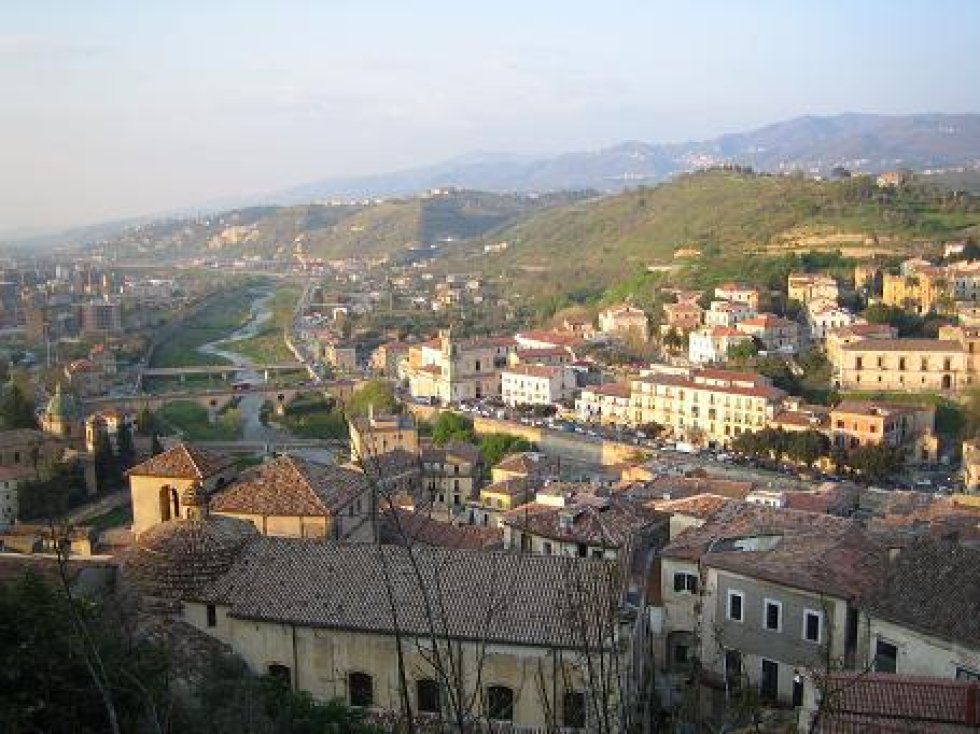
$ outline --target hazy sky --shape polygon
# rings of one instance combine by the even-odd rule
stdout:
[[[327,0],[313,2],[220,0],[1,0],[0,13],[0,232],[23,228],[49,228],[167,210],[337,175],[377,172],[428,163],[476,150],[542,153],[597,147],[630,139],[660,142],[702,138],[808,113],[869,112],[980,112],[980,1],[831,0],[622,2],[600,0],[456,2]]]

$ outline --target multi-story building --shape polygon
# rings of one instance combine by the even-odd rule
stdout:
[[[661,331],[665,332],[674,329],[684,332],[699,328],[703,319],[704,310],[695,301],[664,304],[665,323],[661,325]]]
[[[648,371],[631,381],[631,416],[633,424],[657,423],[671,429],[674,435],[700,439],[725,445],[741,433],[761,430],[774,415],[786,393],[772,385],[768,379],[758,374],[705,369],[689,370],[666,369],[661,371]]]
[[[649,336],[646,314],[640,309],[626,304],[619,305],[610,307],[600,312],[598,317],[599,329],[603,334],[624,337],[633,337],[645,342]]]
[[[797,301],[803,304],[819,299],[825,299],[837,302],[839,295],[839,289],[836,280],[829,276],[818,274],[797,273],[788,275],[787,283],[788,299]]]
[[[398,377],[399,364],[408,355],[409,345],[405,343],[395,341],[380,345],[371,354],[369,364],[372,370],[391,379]]]
[[[847,450],[870,445],[881,445],[908,450],[907,460],[913,463],[930,463],[938,460],[938,440],[934,433],[935,407],[927,406],[845,400],[830,411],[830,438],[836,447]]]
[[[805,314],[807,328],[810,340],[817,342],[823,342],[831,331],[845,328],[855,324],[864,323],[864,321],[851,312],[844,308],[828,302],[820,301],[808,304]]]
[[[761,342],[764,349],[770,351],[797,352],[800,348],[800,332],[799,325],[795,322],[769,313],[765,313],[738,323],[736,327],[737,331],[755,338]]]
[[[453,338],[449,330],[442,330],[438,339],[412,346],[409,350],[407,359],[402,365],[402,373],[408,382],[410,394],[416,398],[427,398],[445,404],[467,399],[477,399],[500,394],[500,369],[506,362],[506,355],[510,349],[507,345],[498,345],[494,340],[461,340]]]
[[[502,370],[500,374],[502,400],[507,406],[528,405],[550,405],[570,397],[575,386],[575,380],[573,372],[561,365],[546,365],[520,364]]]
[[[980,300],[980,261],[967,261],[949,264],[946,269],[948,281],[952,288],[952,295],[955,300],[974,303]]]
[[[695,364],[706,364],[727,361],[729,349],[737,345],[754,341],[752,335],[743,333],[736,328],[721,326],[706,327],[690,332],[688,339],[688,359]]]
[[[903,272],[898,274],[885,273],[883,277],[883,290],[882,301],[885,305],[894,306],[918,314],[923,314],[946,310],[945,298],[952,302],[949,279],[945,270],[927,263],[907,261],[903,266]]]
[[[867,654],[859,636],[858,620],[864,595],[882,578],[886,552],[853,521],[818,514],[747,503],[732,503],[702,526],[688,528],[661,551],[662,628],[655,642],[661,654],[655,655],[669,675],[689,676],[693,659],[699,658],[708,681],[734,688],[751,685],[767,700],[799,705],[803,693],[798,670],[820,668],[828,658],[851,668]]]
[[[758,289],[752,286],[740,283],[729,282],[718,285],[715,289],[714,294],[715,298],[721,300],[738,302],[747,304],[757,311],[760,304],[760,293]]]
[[[733,328],[739,323],[757,315],[757,308],[749,303],[738,301],[728,301],[716,300],[711,303],[709,310],[704,313],[704,323],[706,327],[719,326]]]
[[[121,302],[117,299],[107,299],[80,304],[78,308],[78,324],[82,333],[93,334],[117,333],[122,331],[122,309]]]
[[[888,390],[914,392],[956,391],[967,385],[973,378],[967,374],[967,356],[960,341],[934,339],[867,339],[839,346],[839,356],[834,364],[835,386],[848,390]]]
[[[421,451],[422,483],[433,512],[437,514],[444,514],[451,518],[462,514],[468,502],[476,497],[483,474],[483,463],[482,456],[478,448],[470,444],[458,442],[452,442],[444,446],[438,447],[433,445],[423,446]]]
[[[583,388],[576,400],[576,411],[581,421],[605,424],[625,425],[629,423],[630,417],[630,385],[622,383],[608,383]]]
[[[827,331],[825,335],[825,344],[828,360],[833,364],[837,364],[840,359],[840,350],[843,345],[871,339],[889,340],[896,338],[898,333],[896,328],[887,324],[870,324],[856,323],[849,326],[834,328]]]
[[[351,449],[351,462],[357,464],[367,464],[377,457],[399,450],[416,456],[419,452],[418,427],[410,414],[376,414],[370,405],[367,417],[357,417],[349,419],[349,429]]]
[[[19,506],[18,495],[18,487],[23,482],[38,477],[37,472],[33,467],[20,465],[4,466],[0,465],[0,531],[6,530],[13,526],[18,517]]]

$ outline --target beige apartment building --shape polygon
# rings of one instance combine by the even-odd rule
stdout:
[[[498,355],[498,345],[492,340],[483,339],[461,340],[453,338],[449,330],[443,330],[437,339],[411,347],[401,373],[408,382],[410,394],[415,398],[429,399],[444,404],[500,394],[500,379],[499,368],[506,363],[507,348],[503,346],[504,356]]]
[[[916,392],[954,392],[972,383],[972,375],[967,372],[968,356],[960,342],[942,339],[868,339],[840,346],[839,356],[835,364],[835,382],[837,387],[847,390],[872,390]]]
[[[715,288],[714,293],[715,298],[717,299],[748,304],[754,310],[758,310],[760,303],[760,291],[755,287],[750,285],[739,283],[729,282],[721,284]]]
[[[839,289],[836,280],[829,276],[818,274],[795,273],[788,276],[787,284],[788,298],[804,304],[821,299],[825,299],[837,302],[839,295]]]
[[[695,438],[724,445],[743,432],[754,432],[762,429],[778,410],[786,393],[772,385],[768,379],[758,374],[705,369],[699,370],[669,370],[651,371],[631,381],[631,416],[633,424],[656,423],[669,427],[676,436]]]
[[[522,364],[504,369],[501,373],[501,394],[503,402],[508,406],[527,405],[551,405],[570,396],[575,386],[574,374],[566,367],[558,365]]]
[[[598,319],[599,329],[603,334],[625,337],[634,336],[645,342],[649,336],[646,314],[640,309],[626,304],[611,307],[599,313]]]
[[[625,425],[629,423],[630,413],[630,385],[622,383],[610,383],[583,388],[576,400],[576,411],[580,420],[605,424]]]
[[[903,448],[907,450],[906,459],[911,463],[924,463],[935,462],[938,458],[938,440],[934,433],[935,411],[934,406],[920,406],[880,402],[844,401],[830,411],[830,438],[836,447],[847,450],[870,445],[884,445],[894,448]]]

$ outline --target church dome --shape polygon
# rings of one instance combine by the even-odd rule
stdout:
[[[210,516],[205,518],[171,520],[152,527],[139,535],[124,564],[125,569],[144,593],[151,596],[176,600],[194,598],[198,591],[211,584],[227,572],[247,543],[258,536],[258,532],[250,522],[222,516]]]
[[[48,418],[73,419],[77,413],[75,403],[71,395],[63,393],[61,388],[61,384],[57,383],[54,394],[46,406],[45,413]]]

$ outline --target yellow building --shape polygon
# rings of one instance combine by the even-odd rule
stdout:
[[[202,450],[187,444],[178,445],[130,469],[126,474],[129,478],[133,516],[132,531],[136,536],[160,523],[186,516],[187,509],[182,503],[182,494],[193,487],[200,487],[206,496],[228,484],[238,474],[233,460],[229,457]]]
[[[232,517],[251,522],[263,535],[371,542],[375,536],[374,520],[375,514],[374,492],[365,474],[341,466],[316,464],[287,454],[249,470],[209,499],[210,514]]]
[[[453,338],[449,330],[442,330],[438,339],[413,346],[409,349],[408,356],[401,366],[401,375],[407,380],[410,394],[415,398],[424,398],[443,404],[500,395],[500,377],[499,368],[505,365],[510,348],[506,346],[502,347],[491,339],[458,340]]]
[[[839,295],[839,288],[835,279],[827,275],[804,273],[795,273],[788,276],[787,283],[788,299],[804,304],[817,300],[826,299],[836,303]]]
[[[825,334],[825,346],[828,359],[834,365],[838,364],[841,357],[840,351],[842,346],[870,339],[882,339],[887,340],[896,338],[898,333],[896,328],[886,324],[856,324],[829,329]]]
[[[883,291],[882,300],[884,304],[922,315],[932,312],[946,312],[952,299],[949,287],[949,282],[944,271],[939,268],[922,266],[911,270],[906,274],[897,274],[885,273],[883,277]]]
[[[375,458],[394,451],[403,451],[416,456],[419,451],[418,428],[412,416],[407,414],[396,414],[382,415],[374,413],[373,407],[370,407],[368,416],[361,418],[353,418],[349,420],[349,428],[351,448],[351,462],[356,464],[370,461]]]
[[[626,304],[622,304],[605,309],[598,314],[599,331],[607,335],[613,335],[627,338],[632,336],[645,342],[649,337],[647,316],[642,310]]]
[[[962,464],[963,480],[967,494],[976,494],[980,493],[980,438],[974,438],[963,442],[962,447]]]
[[[966,372],[967,360],[962,345],[957,341],[930,339],[868,339],[841,346],[835,368],[835,386],[846,390],[928,392],[953,392],[965,386],[973,378]]]
[[[423,447],[421,454],[422,484],[434,512],[444,513],[451,517],[463,513],[467,502],[476,497],[483,470],[482,457],[478,448],[470,444],[453,442],[443,447],[429,446]]]
[[[676,437],[726,444],[741,433],[760,431],[774,415],[786,393],[772,385],[768,379],[758,374],[703,369],[699,370],[667,370],[660,372],[651,371],[631,381],[631,417],[634,425],[656,423],[668,427]]]
[[[845,400],[831,410],[829,434],[834,446],[847,450],[870,445],[883,445],[907,450],[906,460],[912,463],[927,463],[938,461],[938,440],[934,433],[935,408],[931,406],[920,406],[874,401],[870,402]]]

